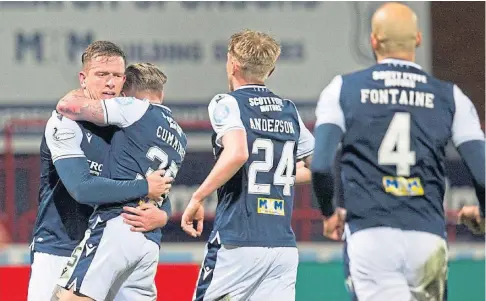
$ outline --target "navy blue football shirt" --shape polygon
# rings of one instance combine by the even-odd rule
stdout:
[[[443,199],[446,187],[444,162],[446,147],[451,138],[456,147],[468,141],[484,140],[476,110],[470,100],[456,85],[436,79],[423,71],[419,65],[407,61],[392,59],[387,59],[367,69],[346,75],[335,77],[322,93],[316,111],[316,127],[328,124],[338,126],[344,134],[342,142],[341,177],[344,194],[344,202],[347,213],[347,223],[351,232],[366,228],[383,226],[409,230],[422,231],[445,236],[445,225]]]
[[[291,219],[293,207],[296,160],[304,158],[312,154],[315,140],[303,123],[294,103],[275,94],[266,87],[259,85],[247,85],[227,94],[218,94],[212,100],[208,108],[210,118],[214,132],[213,139],[214,151],[217,159],[222,149],[222,137],[229,131],[242,128],[246,133],[248,145],[249,158],[242,168],[226,183],[218,191],[218,202],[213,230],[210,237],[210,241],[217,239],[224,244],[239,246],[280,247],[296,247],[295,236],[291,226]]]

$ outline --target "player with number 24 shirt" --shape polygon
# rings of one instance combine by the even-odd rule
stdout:
[[[194,300],[267,300],[295,300],[295,287],[298,259],[295,237],[291,225],[294,191],[294,184],[303,182],[296,170],[296,160],[303,160],[309,164],[314,145],[314,139],[303,123],[293,102],[276,95],[264,85],[264,81],[272,71],[280,50],[278,44],[266,34],[252,31],[244,31],[231,36],[227,65],[230,93],[216,95],[209,104],[209,116],[214,132],[212,141],[217,162],[207,178],[194,194],[182,218],[182,228],[192,236],[201,235],[203,214],[203,200],[218,188],[218,204],[214,223],[194,295]],[[198,222],[197,229],[192,228],[194,219]]]

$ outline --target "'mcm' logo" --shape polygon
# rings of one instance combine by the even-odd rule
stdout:
[[[258,201],[258,207],[257,212],[260,214],[265,214],[283,216],[285,215],[284,206],[284,200],[276,199],[262,198],[258,198],[257,203]]]
[[[398,196],[420,196],[424,195],[424,190],[420,180],[420,178],[410,178],[398,177],[384,176],[383,179],[383,185],[386,192]]]

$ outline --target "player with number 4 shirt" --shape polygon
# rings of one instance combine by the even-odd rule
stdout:
[[[474,105],[457,85],[437,79],[426,72],[415,61],[415,49],[421,44],[422,36],[418,28],[416,14],[407,6],[401,3],[386,3],[375,12],[372,19],[372,32],[370,40],[378,63],[366,69],[349,74],[336,76],[322,92],[316,110],[316,156],[312,163],[312,181],[324,218],[324,231],[332,239],[341,239],[338,228],[342,227],[342,210],[335,210],[332,203],[333,189],[333,165],[338,144],[342,147],[340,166],[346,221],[344,229],[346,242],[346,255],[349,278],[348,282],[359,300],[387,301],[392,300],[443,300],[446,291],[447,261],[446,224],[443,205],[445,190],[445,161],[447,144],[452,140],[473,177],[481,207],[484,213],[485,153],[484,137]]]

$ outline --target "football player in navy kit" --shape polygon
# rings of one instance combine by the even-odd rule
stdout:
[[[115,181],[105,178],[93,176],[101,174],[104,155],[108,152],[110,140],[115,128],[97,126],[87,122],[74,122],[54,112],[46,125],[45,133],[40,147],[41,171],[39,194],[39,208],[33,232],[31,273],[28,294],[28,301],[42,301],[49,300],[63,268],[76,246],[83,237],[88,225],[88,220],[93,210],[92,206],[106,202],[122,201],[147,195],[154,196],[159,195],[171,186],[166,184],[169,179],[161,179],[157,173],[143,181]],[[82,55],[83,68],[79,75],[80,83],[84,91],[89,90],[101,98],[109,98],[120,94],[125,78],[125,53],[116,45],[107,41],[98,41],[91,44]],[[151,211],[140,217],[145,220],[159,220],[163,222],[163,210]],[[86,168],[86,173],[73,173],[72,163]],[[156,227],[163,226],[159,223]]]
[[[428,74],[415,61],[415,49],[421,44],[422,36],[417,26],[417,16],[408,6],[398,3],[386,3],[376,11],[372,19],[371,45],[377,58],[377,64],[364,70],[345,75],[336,76],[321,94],[316,111],[316,153],[312,165],[312,181],[324,218],[324,227],[330,238],[340,238],[343,212],[332,206],[333,184],[332,165],[338,145],[343,145],[340,163],[346,221],[345,232],[350,277],[348,281],[359,301],[381,301],[444,300],[448,260],[443,199],[446,187],[444,162],[446,146],[451,139],[473,176],[481,207],[484,214],[485,151],[484,137],[475,107],[457,85],[439,80]]]
[[[211,172],[193,195],[183,215],[181,225],[185,232],[194,237],[201,235],[204,213],[203,200],[218,188],[218,202],[214,224],[208,243],[194,295],[195,300],[295,300],[295,287],[298,259],[295,237],[291,224],[294,193],[294,184],[307,181],[311,178],[296,172],[296,161],[303,160],[308,167],[314,146],[314,138],[304,125],[295,105],[292,101],[275,94],[265,85],[265,81],[273,71],[280,52],[280,47],[276,41],[265,33],[247,30],[233,35],[230,40],[226,65],[230,92],[216,95],[211,101],[208,108],[210,120],[214,131],[212,141],[217,161]],[[193,227],[193,221],[197,221],[197,227]]]
[[[185,156],[187,143],[186,135],[173,118],[171,110],[163,105],[165,75],[154,64],[144,63],[129,66],[125,72],[127,79],[123,90],[135,97],[120,97],[113,99],[99,99],[87,98],[77,90],[69,94],[58,103],[57,109],[72,120],[85,120],[98,124],[114,125],[120,129],[112,136],[110,152],[103,162],[102,176],[117,180],[142,179],[159,170],[165,170],[167,176],[175,178]],[[134,226],[139,226],[138,222],[129,214],[122,214],[123,211],[138,213],[140,203],[147,201],[163,208],[170,205],[170,200],[157,198],[149,200],[132,199],[127,205],[118,202],[106,203],[96,207],[83,240],[78,245],[59,280],[58,285],[63,288],[60,300],[111,300],[126,280],[133,279],[123,292],[123,300],[156,300],[157,294],[154,279],[157,269],[162,232],[158,229],[142,233],[132,231],[124,220],[132,221]]]

